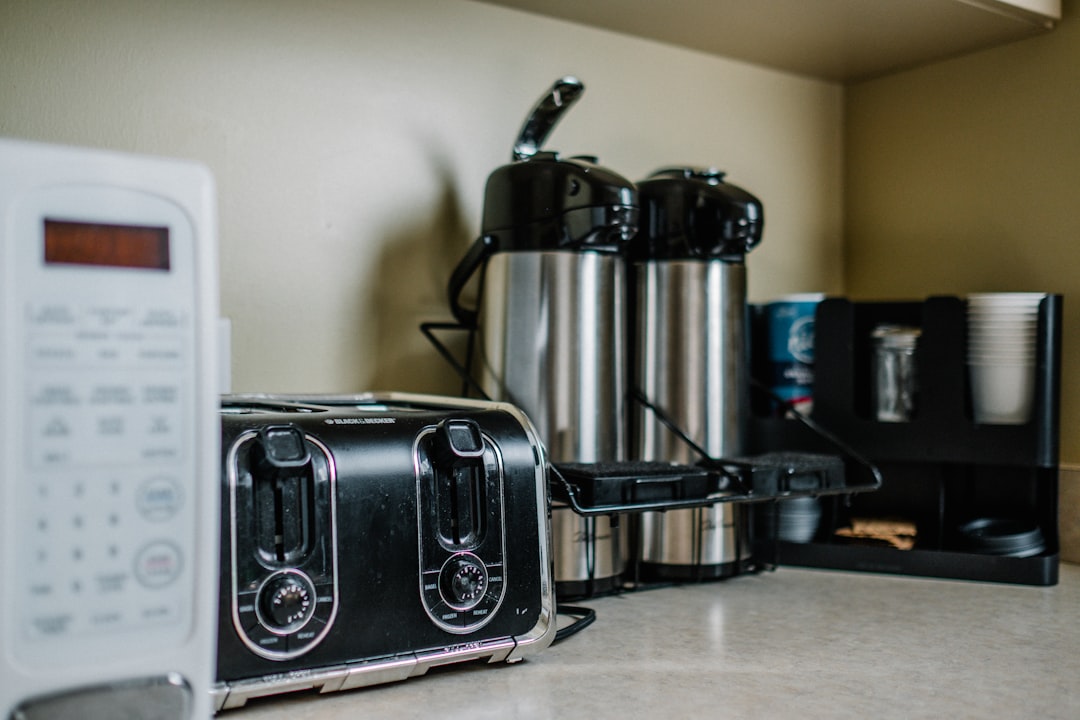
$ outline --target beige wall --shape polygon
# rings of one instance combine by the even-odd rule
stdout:
[[[451,375],[415,329],[419,320],[447,318],[443,289],[451,267],[477,232],[484,180],[507,156],[527,109],[556,76],[577,73],[589,88],[548,143],[567,154],[591,153],[632,180],[668,163],[717,164],[766,203],[766,240],[749,258],[752,300],[801,291],[847,292],[858,298],[918,298],[929,294],[1037,288],[1071,295],[1080,283],[1080,205],[1074,201],[1080,173],[1080,84],[1080,20],[1067,0],[1065,23],[1045,36],[847,88],[465,0],[317,0],[300,4],[286,0],[105,0],[84,4],[39,0],[0,0],[0,135],[194,158],[209,164],[219,183],[223,311],[234,323],[234,388],[245,391],[454,390]],[[1073,360],[1079,310],[1067,297],[1062,459],[1080,463],[1079,360]]]
[[[845,108],[846,287],[850,295],[863,299],[920,298],[927,295],[990,291],[1042,290],[1065,294],[1062,407],[1062,462],[1080,463],[1080,304],[1080,70],[1080,9],[1073,0],[1065,0],[1065,21],[1051,34],[847,88]]]
[[[488,173],[508,160],[513,139],[530,106],[557,76],[576,73],[587,84],[586,94],[555,132],[548,146],[568,154],[590,153],[632,180],[670,163],[719,166],[765,202],[766,238],[749,260],[752,299],[808,290],[842,291],[841,234],[842,87],[464,0],[96,0],[92,3],[0,0],[0,135],[194,158],[209,164],[219,184],[223,313],[233,319],[234,389],[241,391],[453,390],[450,374],[415,328],[419,320],[448,318],[443,289],[450,270],[478,230],[483,186]]]

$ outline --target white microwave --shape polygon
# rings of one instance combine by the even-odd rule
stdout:
[[[178,720],[207,717],[214,662],[219,538],[218,520],[219,426],[218,421],[216,219],[214,182],[206,168],[190,162],[0,139],[0,720],[139,717]]]

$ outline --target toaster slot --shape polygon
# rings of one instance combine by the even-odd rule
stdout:
[[[293,427],[270,427],[262,430],[252,452],[252,482],[255,499],[256,525],[256,539],[259,551],[268,562],[280,564],[295,564],[308,555],[313,544],[314,520],[313,514],[314,476],[311,457],[301,432]]]
[[[483,512],[486,480],[483,468],[469,465],[447,470],[435,469],[438,487],[437,497],[440,539],[448,546],[467,547],[477,544],[483,532]]]
[[[476,424],[466,420],[449,420],[437,426],[431,442],[431,471],[435,481],[435,503],[439,539],[444,546],[456,549],[468,549],[482,542],[484,531],[487,490],[492,481],[488,474],[484,441]]]

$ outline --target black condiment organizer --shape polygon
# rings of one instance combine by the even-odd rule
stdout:
[[[813,541],[797,544],[764,537],[761,542],[774,544],[778,564],[1034,585],[1054,585],[1058,576],[1057,508],[1059,449],[1059,404],[1062,295],[1049,295],[1040,303],[1037,336],[1035,395],[1031,419],[1023,425],[982,425],[973,421],[966,361],[966,303],[961,297],[931,297],[921,302],[855,302],[840,298],[826,298],[817,309],[815,328],[815,376],[811,417],[864,454],[880,468],[884,480],[878,492],[825,499],[821,522]],[[872,366],[871,329],[885,323],[919,326],[922,332],[916,353],[919,392],[916,412],[909,422],[876,421],[871,404]],[[1045,551],[1029,558],[971,553],[957,532],[961,525],[976,518],[1001,515],[1017,516],[1039,525],[1045,540]],[[755,404],[749,431],[751,452],[774,450],[821,450],[820,441],[795,420],[777,417],[765,398]],[[908,550],[854,543],[836,536],[835,531],[855,517],[903,517],[917,524],[916,547]],[[762,307],[752,306],[755,376],[766,377],[758,369],[764,332]]]

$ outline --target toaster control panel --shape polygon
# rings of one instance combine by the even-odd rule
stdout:
[[[231,574],[233,626],[251,652],[267,659],[283,660],[301,656],[316,646],[329,632],[337,613],[337,564],[335,474],[328,449],[293,425],[271,425],[241,436],[233,447],[227,467],[229,474],[229,520],[232,538]]]
[[[434,623],[449,632],[466,633],[481,627],[491,619],[502,601],[504,586],[505,529],[503,522],[503,481],[501,461],[496,447],[472,420],[448,418],[421,433],[417,443],[417,485],[419,517],[429,519],[419,525],[421,597],[426,611]]]

